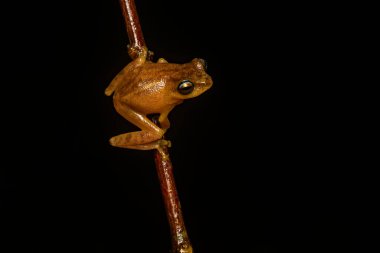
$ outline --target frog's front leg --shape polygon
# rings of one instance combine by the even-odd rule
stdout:
[[[110,139],[110,144],[113,146],[125,148],[136,149],[141,149],[146,150],[159,148],[163,143],[157,141],[161,139],[165,131],[157,126],[144,115],[138,113],[132,109],[126,104],[121,102],[122,103],[115,103],[115,109],[127,120],[137,126],[142,130],[140,131],[132,132],[121,134]]]
[[[170,128],[170,122],[168,118],[168,115],[170,111],[175,107],[173,106],[169,108],[165,111],[161,113],[158,119],[159,123],[160,123],[160,127],[164,130],[165,133],[167,129]]]
[[[141,49],[141,53],[138,58],[137,58],[132,62],[126,66],[116,75],[108,86],[105,91],[105,94],[108,96],[112,95],[112,93],[116,90],[119,85],[123,83],[125,76],[126,70],[132,66],[135,67],[141,66],[146,61],[148,53],[148,49],[145,47]]]

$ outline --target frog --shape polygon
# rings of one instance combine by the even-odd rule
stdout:
[[[172,143],[162,137],[170,127],[170,123],[168,116],[171,111],[185,100],[199,96],[212,87],[213,81],[210,75],[206,73],[207,67],[206,61],[200,58],[195,58],[189,62],[181,64],[177,63],[170,63],[163,58],[159,58],[156,62],[150,60],[148,49],[144,47],[139,55],[122,69],[112,80],[105,91],[105,95],[110,96],[113,94],[113,102],[115,110],[124,118],[131,123],[138,127],[140,131],[129,132],[117,135],[109,139],[109,143],[115,147],[140,150],[148,150],[157,149],[161,154],[163,146],[170,147]],[[158,115],[158,123],[157,125],[148,117],[153,114]]]

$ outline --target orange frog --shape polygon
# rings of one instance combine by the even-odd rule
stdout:
[[[170,141],[161,139],[165,132],[171,126],[167,116],[171,110],[185,99],[193,98],[201,94],[207,90],[212,86],[212,79],[206,72],[206,64],[204,60],[196,58],[189,63],[181,64],[168,63],[165,59],[161,58],[155,63],[147,59],[148,51],[145,47],[139,56],[130,63],[114,78],[105,91],[107,97],[113,94],[113,100],[116,111],[126,119],[141,129],[140,131],[126,133],[115,136],[110,139],[110,144],[113,146],[132,149],[146,150],[157,149],[162,152],[161,148],[164,144],[170,146]],[[154,124],[147,116],[150,114],[160,114],[158,119],[161,128]]]

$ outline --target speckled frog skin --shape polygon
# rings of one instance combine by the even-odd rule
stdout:
[[[144,48],[140,56],[127,65],[112,81],[104,92],[108,96],[113,94],[113,100],[116,111],[126,119],[141,129],[140,131],[126,133],[115,136],[110,139],[110,144],[117,147],[142,150],[159,149],[164,145],[170,145],[170,142],[161,139],[165,132],[170,127],[170,123],[168,119],[169,112],[177,105],[183,102],[183,100],[195,97],[201,94],[207,90],[212,86],[212,79],[206,72],[206,65],[204,60],[196,58],[189,63],[181,64],[177,64],[169,63],[161,57],[156,63],[147,60],[147,49]],[[154,124],[147,116],[149,114],[160,114],[158,118],[161,128]]]

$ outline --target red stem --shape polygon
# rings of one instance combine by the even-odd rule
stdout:
[[[169,157],[168,148],[163,146],[163,153],[156,151],[154,156],[163,198],[172,237],[172,249],[173,253],[191,253],[193,252],[191,244],[185,227],[180,204],[176,187],[173,174],[173,167]],[[131,58],[134,59],[140,54],[142,48],[146,46],[140,24],[135,5],[134,0],[120,0],[121,7],[125,22],[130,44],[128,48],[128,52]],[[149,50],[149,59],[154,54]],[[153,122],[158,125],[158,121],[153,118]]]
[[[156,151],[155,154],[155,162],[165,206],[166,211],[170,227],[171,234],[172,238],[172,248],[174,253],[189,253],[193,252],[191,244],[187,234],[182,214],[181,207],[174,179],[172,163],[171,163],[167,147],[163,147],[163,152],[165,153],[165,157],[162,156],[160,152]]]
[[[124,17],[125,23],[126,28],[129,39],[128,52],[131,58],[133,59],[137,58],[140,53],[142,48],[146,46],[139,20],[135,5],[134,0],[119,0],[120,2],[122,13]]]

